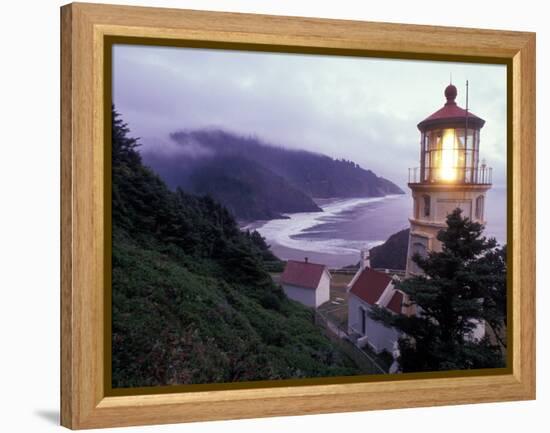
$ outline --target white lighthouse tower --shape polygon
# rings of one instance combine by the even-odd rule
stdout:
[[[485,224],[485,194],[491,187],[492,169],[479,161],[480,131],[485,121],[468,111],[468,96],[466,96],[466,110],[456,105],[457,88],[450,83],[444,91],[446,102],[443,107],[417,125],[420,132],[420,167],[409,169],[409,183],[414,201],[413,214],[410,220],[410,232],[406,269],[407,276],[422,273],[412,259],[415,252],[423,256],[430,250],[439,251],[442,245],[436,238],[438,231],[446,227],[446,216],[458,207],[462,210],[462,215],[474,221]]]

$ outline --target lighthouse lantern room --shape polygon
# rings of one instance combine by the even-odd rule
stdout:
[[[413,203],[413,214],[410,220],[410,232],[407,262],[407,275],[417,274],[422,272],[412,260],[413,255],[417,253],[423,256],[430,250],[439,251],[442,247],[436,238],[438,231],[446,226],[446,216],[457,207],[461,209],[464,216],[481,223],[485,224],[485,194],[491,187],[492,169],[479,160],[480,132],[486,121],[468,111],[468,101],[465,110],[456,104],[457,88],[451,83],[445,90],[446,103],[443,107],[419,123],[420,137],[420,166],[409,170],[409,186],[412,191]]]

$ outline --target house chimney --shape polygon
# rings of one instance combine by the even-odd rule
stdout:
[[[362,270],[368,267],[370,267],[370,257],[369,250],[367,249],[362,249],[360,255],[360,270]]]
[[[308,257],[305,257],[304,260],[305,263],[308,263]]]

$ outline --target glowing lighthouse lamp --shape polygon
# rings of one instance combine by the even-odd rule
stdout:
[[[440,161],[436,161],[436,166],[439,165],[439,178],[443,181],[457,181],[459,170],[464,163],[464,147],[456,138],[456,134],[455,129],[445,129],[442,133],[442,140]]]
[[[416,252],[423,256],[430,250],[440,250],[441,246],[436,238],[438,231],[446,226],[446,216],[457,207],[462,210],[463,214],[473,220],[484,223],[485,194],[491,187],[491,168],[486,167],[485,163],[479,164],[480,131],[486,121],[468,111],[468,83],[466,83],[466,110],[456,104],[457,88],[451,84],[446,87],[444,93],[446,101],[443,107],[419,123],[418,128],[420,132],[420,167],[409,169],[409,181],[408,185],[411,189],[414,203],[413,215],[410,219],[410,233],[407,264],[407,274],[415,274],[421,272],[411,258]]]

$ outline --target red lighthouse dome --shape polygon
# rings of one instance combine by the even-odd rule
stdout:
[[[422,121],[417,125],[419,130],[423,132],[432,129],[443,127],[451,127],[455,128],[459,127],[466,128],[466,117],[468,120],[468,127],[470,128],[481,129],[485,123],[485,121],[474,114],[458,106],[455,101],[458,93],[457,89],[453,84],[449,84],[444,90],[444,94],[447,100],[443,107]]]

